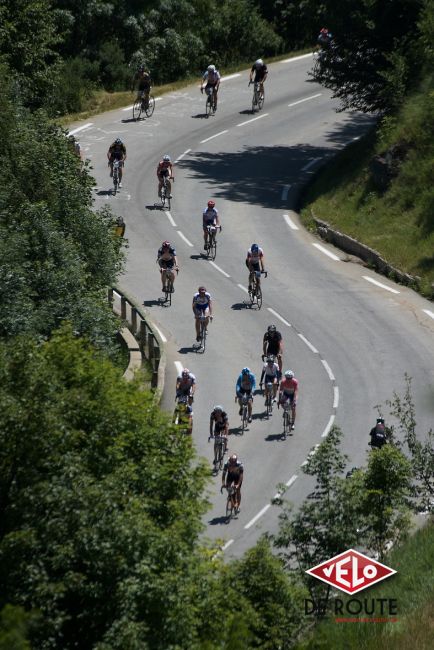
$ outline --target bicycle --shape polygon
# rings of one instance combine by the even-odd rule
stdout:
[[[226,486],[227,494],[226,510],[226,514],[227,524],[231,518],[235,517],[238,513],[237,490],[234,485],[229,485],[231,486]]]
[[[267,278],[267,271],[253,271],[250,276],[249,281],[249,287],[248,291],[250,300],[250,309],[256,304],[258,310],[260,310],[262,305],[262,291],[261,286],[258,281],[262,273]]]
[[[207,253],[208,258],[214,261],[216,257],[217,245],[216,232],[218,227],[221,232],[221,226],[207,225],[208,237],[207,242],[205,245],[205,250]]]
[[[191,436],[192,432],[193,425],[193,421],[191,413],[187,413],[188,401],[188,396],[182,396],[177,399],[177,404],[175,408],[172,423],[179,427],[180,433]]]
[[[223,469],[226,441],[225,437],[217,434],[214,437],[214,458],[213,463],[214,471],[217,472]],[[209,440],[212,438],[208,438],[208,442]]]
[[[145,93],[142,92],[139,97],[135,100],[133,107],[133,117],[134,121],[140,120],[142,113],[145,113],[147,117],[151,117],[154,111],[155,107],[155,101],[154,97],[150,93],[146,98]]]
[[[115,159],[113,162],[113,192],[115,195],[119,187],[120,181],[120,168],[122,167],[123,161],[121,160]]]
[[[162,186],[160,194],[161,202],[161,208],[166,209],[170,211],[171,207],[171,195],[169,191],[169,187],[168,183],[169,179],[174,181],[173,177],[163,176]]]
[[[252,401],[252,397],[245,394],[243,394],[241,398],[241,434],[244,434],[244,432],[247,428],[249,415],[248,414],[248,404],[251,399]]]
[[[168,304],[170,307],[172,303],[172,295],[174,292],[174,273],[173,269],[163,269],[163,273],[166,272],[166,277],[164,286],[163,290],[164,294],[164,298],[160,301]],[[178,273],[178,269],[176,269],[176,273]]]
[[[283,432],[282,436],[285,440],[290,433],[292,429],[293,419],[291,399],[286,399],[283,404]]]
[[[207,119],[210,115],[215,115],[217,108],[216,93],[213,88],[210,88],[206,90],[207,95],[206,104],[206,115]]]
[[[266,382],[265,387],[264,394],[265,392],[265,401],[266,413],[268,419],[272,413],[273,407],[273,383],[271,382]]]
[[[265,97],[264,88],[261,92],[261,82],[253,82],[249,82],[249,87],[251,83],[255,84],[254,85],[252,101],[252,113],[256,112],[255,111],[257,107],[258,111],[262,109],[264,103]]]
[[[193,346],[197,352],[205,353],[207,334],[207,329],[205,321],[207,316],[201,311],[198,317],[200,322],[199,331],[200,341]],[[212,318],[213,317],[209,316],[211,322]]]

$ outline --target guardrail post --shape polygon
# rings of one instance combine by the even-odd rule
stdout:
[[[126,321],[127,304],[127,300],[122,294],[121,299],[121,316],[122,320]]]
[[[109,288],[108,291],[108,301],[109,305],[113,306],[113,299],[114,301],[113,293],[114,293],[112,288]]]
[[[131,328],[134,335],[137,331],[137,312],[136,308],[132,306],[131,309]]]

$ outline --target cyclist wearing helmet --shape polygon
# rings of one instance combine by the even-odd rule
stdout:
[[[371,440],[369,444],[373,448],[381,449],[381,447],[387,444],[387,438],[386,433],[385,422],[383,418],[377,418],[376,425],[372,428],[370,432],[370,436]]]
[[[263,340],[263,353],[262,357],[264,361],[266,356],[273,355],[277,361],[279,368],[280,376],[282,372],[282,354],[283,350],[282,337],[281,333],[277,330],[275,324],[268,325],[267,331],[264,335]]]
[[[114,160],[120,160],[122,164],[119,167],[119,187],[122,187],[123,168],[127,155],[125,146],[120,138],[117,138],[110,146],[108,152],[107,151],[108,164],[110,167],[110,177],[114,176],[113,175],[113,164]]]
[[[176,251],[169,241],[164,241],[158,251],[157,256],[157,263],[159,264],[162,284],[162,291],[165,292],[166,281],[169,275],[171,277],[173,289],[174,290],[175,275],[174,270],[178,271],[178,264],[176,255]]]
[[[276,397],[278,385],[279,375],[279,367],[275,360],[274,356],[270,355],[266,358],[266,362],[263,366],[260,381],[260,388],[262,389],[263,382],[265,378],[265,384],[269,383],[273,383],[273,402],[276,402]]]
[[[292,370],[287,370],[284,374],[284,379],[280,382],[279,405],[284,404],[289,398],[292,412],[292,429],[295,429],[296,407],[297,400],[298,394],[298,380],[296,379]]]
[[[191,405],[193,401],[196,388],[196,378],[194,374],[190,372],[188,368],[184,368],[179,376],[178,376],[176,384],[176,399],[181,400],[185,397],[188,401],[188,404]]]
[[[221,405],[215,405],[210,415],[209,438],[218,437],[223,437],[225,441],[225,454],[227,450],[228,431],[229,427],[227,412],[226,413]]]
[[[192,435],[193,421],[193,413],[191,405],[188,402],[187,398],[183,397],[179,399],[174,411],[172,422],[178,426],[180,431],[188,435]]]
[[[264,257],[262,248],[259,247],[258,244],[252,244],[248,251],[247,250],[246,265],[249,270],[249,291],[252,287],[253,277],[254,272],[265,272],[264,263]],[[258,276],[257,279],[258,287],[260,284],[260,276]]]
[[[257,59],[253,65],[251,69],[250,74],[249,85],[253,81],[255,83],[260,82],[260,92],[263,97],[264,93],[264,83],[267,77],[268,73],[268,68],[264,63],[262,59]],[[255,75],[254,81],[253,79],[253,75]]]
[[[220,74],[214,65],[209,65],[202,77],[201,86],[201,92],[202,94],[205,87],[205,93],[209,95],[212,91],[214,98],[215,105],[217,108],[217,95],[219,87],[220,81]]]
[[[220,224],[218,211],[215,207],[215,203],[213,200],[209,200],[207,204],[207,208],[203,209],[203,227],[204,245],[204,249],[207,250],[208,236],[208,226],[215,226],[221,228]]]
[[[324,50],[329,49],[332,41],[333,37],[331,33],[327,28],[323,27],[324,28],[321,28],[320,32],[317,38],[317,42],[320,49],[320,50]]]
[[[157,176],[159,181],[158,190],[158,196],[161,197],[161,190],[163,183],[163,178],[166,177],[168,186],[169,198],[172,198],[171,193],[171,184],[170,179],[174,180],[173,167],[170,156],[166,153],[159,162],[157,168]]]
[[[256,387],[256,380],[255,376],[248,367],[242,368],[242,370],[237,380],[236,387],[236,399],[238,399],[239,407],[239,415],[242,416],[242,399],[243,395],[247,395],[249,399],[248,402],[248,423],[252,422],[252,406],[253,396],[252,394]]]
[[[137,83],[137,97],[136,101],[142,99],[142,107],[146,110],[149,104],[149,96],[151,88],[151,79],[150,72],[146,69],[144,65],[140,65],[135,74],[132,80],[131,92],[134,92]]]
[[[212,299],[210,294],[206,290],[205,286],[200,286],[197,293],[194,294],[192,304],[192,308],[195,318],[196,341],[200,343],[200,323],[199,316],[203,313],[205,316],[205,328],[208,328],[209,320],[213,318],[212,313]]]
[[[224,465],[222,476],[221,492],[225,486],[227,489],[233,485],[236,489],[236,511],[239,512],[241,500],[241,488],[243,480],[243,470],[244,472],[243,464],[238,459],[236,455],[232,454]]]

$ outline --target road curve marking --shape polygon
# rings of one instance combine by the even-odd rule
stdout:
[[[95,123],[88,123],[73,130],[68,132],[68,135],[74,135],[79,132],[91,127]]]
[[[281,199],[282,201],[286,200],[288,195],[289,190],[291,187],[291,185],[286,185],[282,188],[282,192]]]
[[[289,215],[285,214],[284,213],[283,217],[286,222],[291,229],[294,230],[298,230],[299,228],[291,219]]]
[[[297,475],[293,475],[285,484],[288,488],[294,483],[298,476]]]
[[[315,247],[330,258],[334,260],[335,261],[340,261],[340,258],[334,254],[326,248],[321,245],[317,243],[316,243],[311,244]]]
[[[182,363],[179,361],[174,361],[174,364],[176,368],[177,372],[179,376],[181,375],[184,367]]]
[[[298,334],[299,338],[305,343],[314,354],[319,354],[318,350],[317,350],[303,334],[299,333]]]
[[[339,402],[339,390],[338,386],[335,385],[333,388],[334,390],[334,395],[333,408],[336,409],[338,408]]]
[[[249,293],[247,288],[240,284],[238,284],[236,285],[244,291],[244,292]]]
[[[427,314],[427,315],[433,319],[434,319],[434,313],[432,311],[425,309],[422,310],[422,311]]]
[[[270,114],[266,113],[251,119],[243,122],[236,125],[237,127],[245,125],[260,119],[269,115]]]
[[[221,551],[225,551],[234,541],[234,539],[230,539],[221,547]]]
[[[164,344],[165,343],[167,342],[167,338],[165,336],[158,327],[154,324],[153,325],[154,329],[156,330],[160,337]]]
[[[307,54],[301,55],[283,60],[280,62],[284,63],[288,63],[304,59],[309,57],[313,57],[313,53],[309,53]]]
[[[335,415],[331,415],[331,416],[327,425],[324,431],[321,436],[322,437],[326,437],[330,431],[335,419]],[[305,463],[307,462],[306,460]]]
[[[246,530],[250,528],[259,519],[271,506],[271,504],[268,504],[262,508],[257,515],[254,516],[244,527]]]
[[[180,230],[177,230],[178,235],[186,242],[188,246],[193,247],[193,245],[187,238]]]
[[[236,78],[241,76],[241,73],[235,73],[230,75],[221,77],[221,81],[226,81],[231,79]]]
[[[227,273],[216,264],[213,261],[209,260],[209,263],[221,273],[225,276],[225,277],[230,278],[230,275]]]
[[[329,377],[329,378],[332,382],[335,381],[335,378],[331,369],[329,365],[326,360],[322,359],[321,358],[321,363],[322,363]]]
[[[228,132],[228,130],[225,130],[213,135],[208,138],[201,141],[200,140],[201,145],[203,143],[205,143],[219,136]]]
[[[269,307],[267,309],[277,318],[288,327],[292,327],[292,325],[287,321],[277,312],[273,309]]]
[[[177,227],[175,222],[172,217],[170,212],[169,211],[165,211],[165,213],[168,218],[170,222],[173,227]]]
[[[364,279],[373,284],[390,292],[395,294],[399,294],[401,292],[380,282],[369,276],[362,276]]]
[[[318,161],[322,159],[319,157],[318,157],[311,159],[301,170],[302,172],[306,171],[316,164],[317,160]]]
[[[174,162],[174,164],[175,164],[180,161],[183,157],[191,151],[191,148],[189,148],[180,155]]]
[[[292,107],[294,106],[305,102],[319,97],[322,96],[322,93],[317,93],[317,94],[307,97],[292,103],[288,104],[288,107]]]

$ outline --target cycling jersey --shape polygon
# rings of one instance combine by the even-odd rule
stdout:
[[[229,464],[229,460],[224,463],[223,473],[227,473],[227,483],[233,482],[237,482],[243,474],[243,469],[244,471],[243,464],[238,460],[233,464]]]
[[[255,376],[251,373],[244,375],[241,373],[238,378],[236,386],[236,393],[243,392],[250,392],[256,388],[256,381]]]
[[[218,217],[218,213],[217,209],[213,208],[208,208],[204,210],[203,211],[203,226],[205,227],[208,225],[215,225],[216,222]]]
[[[203,80],[207,82],[207,86],[215,86],[220,80],[220,74],[218,70],[212,71],[210,71],[206,70],[203,76]]]
[[[268,69],[265,63],[258,67],[257,68],[255,64],[252,66],[251,73],[255,72],[255,77],[254,81],[255,83],[263,81],[264,78],[268,72]]]
[[[214,431],[216,435],[220,434],[226,427],[228,423],[228,417],[226,412],[222,412],[220,417],[218,420],[214,411],[212,411],[210,417],[210,426],[214,425]]]
[[[157,170],[157,176],[164,175],[166,175],[170,173],[172,168],[172,164],[171,161],[167,161],[161,160],[158,165]]]
[[[285,379],[281,381],[280,387],[280,391],[287,395],[287,396],[294,395],[298,388],[298,380],[294,378],[290,379],[286,378]]]
[[[189,373],[188,377],[180,376],[177,378],[178,384],[177,390],[180,391],[184,392],[191,389],[193,385],[194,385],[196,381],[196,377],[193,373]]]
[[[211,295],[207,292],[201,296],[202,295],[198,292],[194,294],[193,299],[193,304],[195,309],[199,310],[204,311],[209,308],[211,300]]]
[[[264,333],[263,342],[267,344],[267,354],[276,356],[280,351],[280,341],[282,340],[282,336],[279,331],[269,332]]]
[[[258,251],[254,252],[250,249],[247,252],[247,261],[252,263],[253,264],[259,264],[260,261],[263,257],[263,250],[259,246]]]
[[[270,365],[266,362],[263,367],[263,372],[265,376],[266,380],[268,378],[275,380],[274,379],[279,377],[279,369],[278,364],[274,363]]]
[[[151,86],[151,78],[149,73],[145,72],[137,72],[133,80],[133,83],[136,83],[138,80],[138,91],[146,91],[150,90]]]
[[[176,250],[173,246],[168,249],[159,248],[157,255],[157,259],[159,263],[162,268],[173,268],[175,263]]]
[[[124,144],[119,145],[114,143],[110,146],[109,150],[110,158],[114,160],[122,160],[126,154],[126,148]]]

